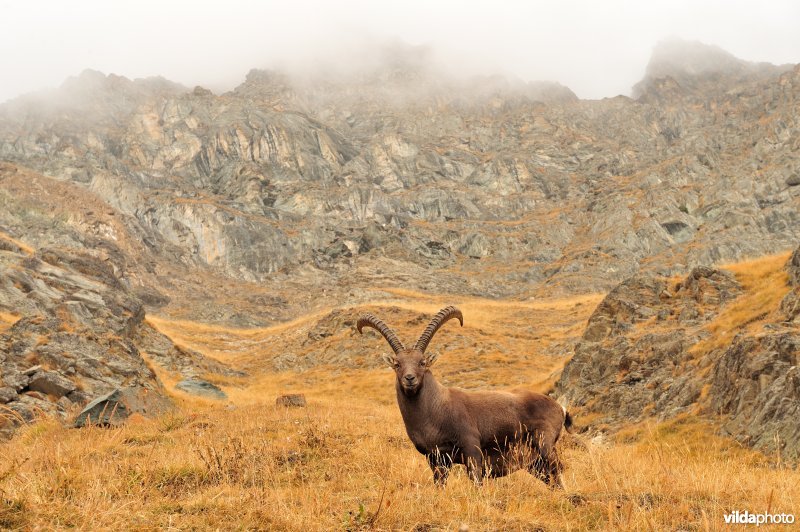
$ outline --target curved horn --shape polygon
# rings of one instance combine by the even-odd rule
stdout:
[[[463,316],[460,310],[453,306],[449,306],[444,308],[437,313],[423,332],[416,344],[414,349],[418,349],[423,352],[424,352],[432,338],[439,328],[450,319],[457,318],[463,327]]]
[[[376,329],[385,338],[395,353],[404,349],[402,342],[397,337],[393,331],[383,321],[371,314],[366,314],[357,321],[356,327],[359,333],[363,334],[362,329],[364,327],[370,327]]]

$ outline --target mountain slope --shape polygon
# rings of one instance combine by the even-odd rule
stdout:
[[[414,289],[504,297],[605,290],[640,270],[679,274],[699,266],[770,253],[793,246],[800,237],[797,141],[800,136],[800,68],[757,66],[686,43],[667,53],[657,49],[637,101],[625,97],[580,102],[567,89],[491,78],[460,80],[439,74],[423,54],[401,48],[389,50],[380,65],[355,77],[310,78],[254,70],[237,90],[217,96],[199,87],[191,91],[162,80],[128,80],[87,71],[55,93],[18,99],[0,107],[0,157],[47,175],[79,184],[134,222],[153,243],[151,254],[209,273],[211,286],[255,283],[291,303],[296,286],[313,287],[320,306],[363,295],[352,271],[374,272]],[[169,311],[192,318],[192,290],[179,290]],[[269,320],[250,309],[242,319]]]

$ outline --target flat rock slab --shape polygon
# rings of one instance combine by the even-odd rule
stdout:
[[[30,378],[28,386],[30,390],[54,396],[59,398],[68,394],[76,389],[76,385],[70,380],[59,373],[51,371],[39,371]]]
[[[276,400],[276,406],[295,407],[305,407],[307,403],[305,398],[303,394],[287,394],[279,396]]]
[[[36,365],[29,368],[22,372],[24,375],[31,376],[38,372],[43,370],[42,366],[40,365]]]
[[[95,399],[86,406],[75,419],[73,426],[79,428],[87,425],[108,426],[116,426],[122,424],[133,412],[148,416],[158,415],[168,410],[172,406],[168,399],[143,387],[133,388],[115,389],[109,393]]]
[[[121,390],[117,389],[108,394],[97,398],[89,403],[79,414],[76,418],[73,424],[76,427],[82,427],[88,425],[108,426],[122,424],[130,414],[124,400]]]
[[[227,395],[217,386],[209,382],[199,379],[187,379],[179,382],[176,386],[176,388],[189,394],[207,397],[217,399],[226,399]]]

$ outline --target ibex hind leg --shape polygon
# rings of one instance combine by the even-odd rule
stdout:
[[[563,466],[559,458],[555,449],[552,449],[543,461],[544,468],[547,478],[545,481],[551,489],[564,489],[561,473],[563,469]]]
[[[544,443],[540,443],[534,440],[531,445],[533,458],[529,463],[528,469],[530,473],[538,478],[548,485],[552,489],[564,489],[561,477],[561,473],[563,466],[557,454],[554,444]]]
[[[556,461],[550,461],[541,459],[537,459],[528,466],[528,471],[533,475],[541,480],[552,489],[564,489],[564,487],[561,476],[561,469],[560,464]]]

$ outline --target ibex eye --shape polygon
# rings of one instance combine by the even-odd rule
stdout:
[[[420,367],[421,366],[425,366],[426,365],[426,361],[424,359],[419,362]]]

